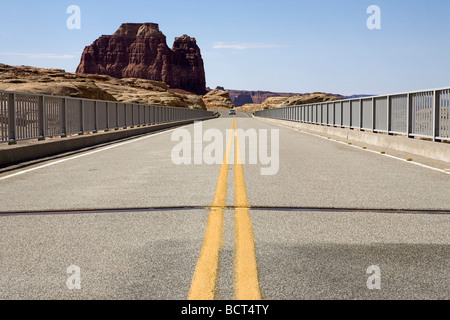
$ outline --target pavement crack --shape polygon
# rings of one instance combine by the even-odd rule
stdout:
[[[400,209],[390,208],[386,209],[380,208],[338,208],[316,207],[286,206],[216,206],[194,205],[188,205],[184,206],[166,206],[144,207],[112,208],[94,208],[72,209],[48,210],[24,210],[0,211],[0,216],[38,215],[82,214],[122,213],[135,213],[140,212],[144,213],[168,211],[185,211],[218,209],[223,210],[231,210],[244,209],[254,211],[267,211],[280,212],[285,211],[300,212],[314,212],[349,213],[380,213],[403,214],[422,214],[445,215],[450,215],[450,209]]]

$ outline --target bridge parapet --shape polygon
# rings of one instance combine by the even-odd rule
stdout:
[[[36,139],[43,140],[48,137],[60,136],[64,137],[70,134],[96,133],[100,131],[108,131],[174,122],[186,120],[200,119],[209,117],[213,118],[213,112],[205,110],[188,109],[184,108],[152,105],[148,105],[67,97],[4,91],[0,91],[0,143],[16,144],[18,140]]]
[[[362,131],[371,131],[377,133],[404,135],[408,137],[418,137],[430,139],[434,141],[450,141],[450,87],[449,88],[435,89],[362,98],[293,106],[275,109],[257,111],[254,116],[314,124],[325,126],[355,129]]]

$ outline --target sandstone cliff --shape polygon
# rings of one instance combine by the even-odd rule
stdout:
[[[174,89],[182,89],[197,94],[202,95],[206,93],[206,85],[204,65],[200,50],[195,39],[185,35],[176,39],[171,50],[167,45],[165,36],[159,29],[158,24],[150,23],[141,24],[125,23],[112,35],[103,35],[92,44],[84,49],[79,66],[76,71],[78,73],[107,75],[117,78],[138,78],[165,82],[169,86]]]

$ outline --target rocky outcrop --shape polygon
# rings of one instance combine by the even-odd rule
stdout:
[[[316,93],[297,95],[288,98],[283,101],[281,105],[282,107],[286,106],[290,106],[306,104],[321,103],[319,102],[333,101],[342,99],[345,97],[329,94],[328,93],[314,92]]]
[[[23,66],[19,67],[0,64],[0,90],[34,93],[52,95],[73,97],[132,103],[149,104],[165,106],[171,106],[200,109],[207,109],[201,96],[179,92],[172,92],[164,82],[143,79],[131,78],[118,79],[109,76],[101,75],[82,74],[68,73],[63,70],[55,69],[46,69]]]
[[[231,99],[228,91],[224,91],[219,89],[214,89],[203,96],[203,100],[205,104],[207,109],[214,109],[219,110],[236,108]]]
[[[262,104],[247,104],[241,107],[240,110],[249,112],[253,112],[266,109],[272,109],[290,106],[306,104],[318,103],[322,102],[340,100],[342,96],[316,92],[317,93],[305,94],[300,94],[290,97],[270,97],[265,100]]]
[[[174,89],[182,89],[197,94],[202,95],[206,93],[206,85],[204,65],[200,50],[195,39],[186,35],[175,39],[172,49],[167,46],[165,36],[159,29],[158,24],[150,23],[141,24],[125,23],[112,35],[103,35],[92,44],[84,49],[79,66],[76,71],[77,73],[107,75],[117,78],[138,78],[164,82]]]
[[[67,73],[63,70],[57,69],[45,69],[25,66],[17,67],[0,64],[0,90],[21,92],[62,96],[104,100],[116,101],[115,97],[97,85],[94,79],[90,79],[86,77],[80,77],[74,74]]]

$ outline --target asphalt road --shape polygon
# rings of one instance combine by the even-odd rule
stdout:
[[[236,275],[244,277],[255,271],[251,265],[236,272],[236,249],[241,243],[256,260],[256,275],[261,299],[272,300],[333,299],[449,299],[449,271],[450,175],[347,146],[252,118],[247,114],[238,112],[236,128],[245,131],[254,129],[257,134],[279,132],[279,165],[275,175],[261,175],[261,169],[270,165],[261,161],[260,153],[256,164],[249,164],[250,146],[241,144],[239,152],[234,143],[228,154],[231,160],[240,152],[244,165],[205,164],[192,149],[192,163],[196,159],[203,164],[177,165],[172,162],[172,151],[179,142],[170,139],[177,129],[156,133],[0,174],[0,299],[142,299],[187,300],[196,273],[201,280],[199,254],[218,258],[215,298],[228,300],[246,291],[236,280]],[[226,138],[235,118],[224,114],[221,118],[203,122],[202,130],[218,129]],[[70,265],[79,267],[81,288],[70,290],[67,284]],[[380,288],[369,289],[367,283],[372,274],[367,272],[370,265],[379,267]],[[209,234],[222,236],[219,252],[207,252]],[[197,143],[201,141],[192,124],[182,128]],[[251,219],[251,227],[242,227],[238,215],[246,216],[245,210]],[[211,219],[215,210],[223,214],[216,226]],[[275,162],[276,150],[269,148],[267,155],[273,151],[271,164]],[[241,205],[242,192],[246,195],[247,205]],[[246,238],[253,242],[255,248],[244,243]],[[227,145],[224,137],[223,148],[225,157]],[[245,185],[238,177],[243,172]],[[203,149],[210,142],[203,141]]]

